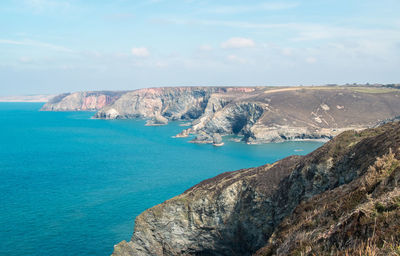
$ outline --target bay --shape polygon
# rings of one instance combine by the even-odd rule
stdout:
[[[94,112],[39,112],[42,103],[0,103],[0,255],[111,255],[114,245],[122,240],[129,240],[133,230],[135,217],[143,211],[172,197],[181,193],[201,181],[227,171],[258,166],[267,163],[271,163],[292,154],[307,154],[323,144],[319,142],[289,142],[273,144],[251,145],[230,141],[225,138],[225,145],[221,147],[188,143],[190,138],[171,138],[183,129],[180,122],[173,122],[165,126],[147,127],[144,120],[102,120],[90,119]]]

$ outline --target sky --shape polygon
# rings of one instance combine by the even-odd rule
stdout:
[[[173,86],[245,86],[310,85],[360,83],[400,83],[400,0],[241,0],[25,0],[0,0],[0,96],[13,95],[48,94],[88,90],[125,90],[148,87]]]

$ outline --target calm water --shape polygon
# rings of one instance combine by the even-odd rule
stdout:
[[[306,154],[322,144],[314,142],[298,142],[263,145],[246,145],[242,143],[226,142],[224,147],[217,147],[187,143],[188,139],[175,139],[170,137],[184,129],[177,123],[159,127],[144,127],[144,121],[126,120],[91,120],[92,112],[38,112],[42,104],[32,103],[0,103],[0,255],[110,255],[113,249],[113,245],[122,240],[128,240],[133,232],[134,217],[148,208],[180,193],[202,180],[226,171],[255,166],[272,162],[292,154]]]

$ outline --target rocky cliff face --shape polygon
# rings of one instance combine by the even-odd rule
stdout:
[[[101,91],[96,92],[84,92],[68,93],[59,95],[53,98],[41,108],[42,111],[93,111],[98,110],[106,106],[111,104],[125,92],[117,92]]]
[[[193,140],[195,142],[200,141],[208,141],[215,134],[221,134],[225,135],[232,134],[246,136],[251,132],[251,128],[264,113],[265,107],[263,103],[243,102],[233,102],[215,111],[215,104],[212,105],[213,111],[207,112],[198,120],[194,122],[192,127],[180,133],[180,136],[184,136],[190,134],[200,134],[204,137],[198,136]]]
[[[95,114],[95,118],[115,119],[138,118],[148,119],[148,125],[161,125],[166,124],[171,120],[192,120],[191,126],[175,137],[183,137],[194,135],[192,142],[201,143],[213,143],[216,137],[227,135],[241,135],[244,142],[252,144],[259,143],[280,142],[290,140],[327,140],[346,130],[353,129],[360,130],[400,115],[400,90],[382,87],[341,87],[288,87],[284,88],[258,87],[195,87],[149,88],[112,95],[103,92],[77,93],[60,96],[44,106],[43,110],[100,110]]]
[[[136,218],[135,231],[130,242],[122,242],[115,246],[114,256],[139,255],[250,255],[254,253],[261,255],[284,255],[300,253],[327,253],[334,247],[339,253],[347,250],[358,241],[366,241],[372,237],[390,230],[387,236],[394,235],[394,239],[399,239],[399,225],[397,217],[400,213],[399,201],[400,157],[400,123],[389,123],[384,126],[359,132],[346,131],[307,156],[293,156],[269,165],[222,174],[214,178],[204,181],[176,197],[146,211]],[[364,216],[371,216],[373,208],[377,214],[376,225],[372,224],[373,217],[363,219]],[[394,221],[395,227],[388,225],[390,220]],[[378,232],[378,227],[383,229]],[[353,233],[355,237],[351,240]]]
[[[240,92],[244,88],[231,88],[201,87],[181,87],[177,88],[154,88],[142,89],[126,93],[111,105],[104,108],[97,113],[95,117],[99,118],[114,119],[141,118],[153,119],[158,116],[162,116],[168,120],[193,120],[199,118],[204,112],[210,98],[215,93]]]
[[[98,112],[95,116],[96,118],[115,119],[140,118],[148,118],[152,119],[159,115],[170,120],[189,119],[196,119],[203,111],[205,103],[215,88],[151,88],[149,89],[142,89],[130,92],[128,92],[110,106],[106,107]]]

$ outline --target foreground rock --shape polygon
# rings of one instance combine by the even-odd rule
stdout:
[[[292,156],[269,165],[226,173],[202,182],[178,196],[144,212],[136,218],[134,233],[130,242],[122,242],[115,246],[114,256],[141,255],[250,255],[255,253],[259,255],[305,255],[310,254],[321,255],[334,251],[341,255],[345,252],[362,252],[363,248],[354,248],[362,242],[374,241],[379,245],[383,245],[383,241],[400,241],[400,217],[400,161],[400,122],[358,132],[354,131],[344,132],[315,151],[305,156]]]

